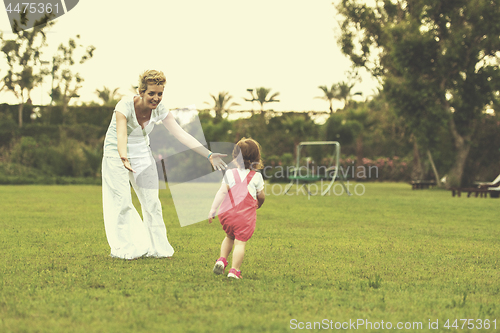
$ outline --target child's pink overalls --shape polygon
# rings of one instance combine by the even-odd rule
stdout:
[[[241,241],[245,241],[249,240],[254,232],[256,223],[256,210],[258,205],[257,201],[249,192],[247,187],[255,173],[252,169],[247,176],[244,182],[242,182],[237,169],[232,170],[236,184],[236,185],[230,188],[219,210],[219,220],[229,238]]]

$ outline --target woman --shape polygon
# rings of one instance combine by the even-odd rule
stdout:
[[[111,250],[111,256],[124,259],[134,259],[145,255],[153,257],[171,257],[174,251],[168,240],[158,193],[158,180],[156,166],[149,145],[149,133],[153,130],[154,124],[161,121],[168,130],[182,143],[194,151],[208,158],[216,170],[226,169],[226,165],[222,160],[223,154],[212,153],[193,137],[182,129],[161,102],[166,81],[164,73],[153,70],[149,70],[140,75],[139,86],[139,95],[124,98],[117,104],[105,138],[102,168],[103,211],[106,234]],[[130,185],[131,183],[141,204],[143,221],[132,203]]]

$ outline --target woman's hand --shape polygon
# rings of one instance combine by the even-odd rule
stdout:
[[[133,170],[128,159],[129,158],[122,158],[122,161],[125,168],[130,171],[135,173],[136,171]]]
[[[221,158],[227,156],[227,154],[213,153],[212,152],[209,159],[211,163],[215,170],[224,170],[227,168],[227,164]]]

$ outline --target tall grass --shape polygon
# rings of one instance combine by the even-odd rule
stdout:
[[[110,258],[103,225],[100,186],[0,186],[1,217],[0,222],[0,332],[280,332],[321,330],[314,323],[345,323],[363,320],[396,324],[422,322],[422,331],[428,331],[429,322],[439,321],[439,332],[468,331],[460,328],[444,328],[445,321],[464,318],[497,320],[496,329],[491,325],[489,331],[500,331],[500,250],[499,199],[452,198],[450,193],[442,190],[411,190],[407,184],[378,183],[366,185],[365,195],[312,197],[302,195],[278,196],[269,195],[258,216],[256,233],[248,243],[242,270],[244,279],[237,281],[214,275],[211,271],[224,235],[220,225],[204,222],[180,228],[169,191],[161,191],[164,215],[170,241],[176,251],[172,259],[143,259],[128,261]],[[362,326],[363,331],[384,331]]]

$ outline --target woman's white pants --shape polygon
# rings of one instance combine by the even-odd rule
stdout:
[[[140,171],[138,176],[125,168],[120,158],[104,156],[102,163],[102,179],[103,209],[105,229],[108,242],[111,248],[111,256],[126,259],[134,259],[142,256],[163,257],[173,256],[174,250],[168,241],[166,228],[163,220],[161,204],[158,195],[159,188],[156,164],[151,156],[148,163],[148,158],[134,160],[130,159],[133,168],[137,171],[133,166],[146,162],[147,167]],[[143,221],[132,203],[130,184],[133,186],[142,208]]]

